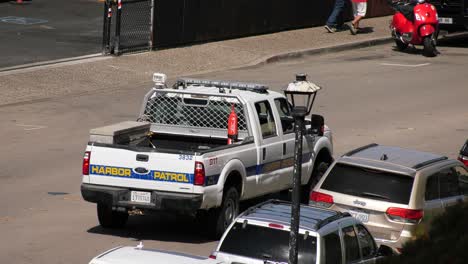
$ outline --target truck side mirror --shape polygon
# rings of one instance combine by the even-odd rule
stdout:
[[[324,120],[323,116],[314,114],[311,117],[311,133],[319,136],[323,136],[324,132]]]

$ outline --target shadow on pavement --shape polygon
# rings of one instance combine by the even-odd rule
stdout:
[[[170,214],[162,212],[144,216],[138,215],[130,216],[126,226],[121,229],[111,229],[103,228],[98,225],[87,230],[88,233],[115,236],[133,239],[136,241],[145,240],[165,241],[170,242],[197,243],[204,243],[216,241],[209,233],[209,226],[204,222],[192,216]],[[242,212],[252,206],[270,199],[274,199],[289,200],[288,192],[273,194],[250,200],[241,203],[240,210]]]

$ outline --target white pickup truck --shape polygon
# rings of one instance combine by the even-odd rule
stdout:
[[[267,86],[261,84],[190,79],[180,79],[169,89],[165,83],[165,75],[154,74],[155,87],[145,95],[138,121],[129,121],[90,130],[90,140],[84,153],[81,192],[84,199],[97,204],[97,212],[100,226],[112,228],[124,227],[130,211],[145,213],[161,210],[207,216],[209,227],[218,238],[238,214],[240,201],[268,194],[290,189],[292,185],[295,137],[291,107],[283,94],[268,90]],[[303,145],[302,178],[302,200],[307,204],[310,191],[332,161],[332,134],[321,116],[312,114],[312,119],[306,119]],[[237,140],[228,145],[227,120],[233,108],[237,116],[238,133]]]

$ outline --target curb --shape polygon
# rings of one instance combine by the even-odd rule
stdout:
[[[382,37],[380,38],[376,38],[367,40],[359,41],[337,45],[334,45],[316,48],[302,50],[289,52],[271,56],[268,58],[264,59],[264,63],[268,64],[269,63],[274,63],[280,61],[300,58],[306,56],[318,55],[328,53],[335,52],[339,52],[353,49],[357,49],[362,48],[391,43],[393,41],[391,37]],[[258,63],[261,64],[262,62]]]
[[[18,70],[38,69],[43,68],[49,66],[55,66],[57,67],[63,65],[68,65],[74,63],[72,62],[77,62],[84,61],[92,59],[103,59],[108,58],[100,53],[95,53],[97,54],[92,54],[74,57],[65,58],[61,59],[45,61],[25,64],[7,67],[0,68],[0,74],[6,72],[10,73],[11,72],[20,71]]]

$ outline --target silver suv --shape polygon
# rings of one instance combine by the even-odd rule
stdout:
[[[349,213],[364,223],[379,244],[387,245],[397,252],[401,249],[403,244],[419,234],[424,234],[434,215],[442,213],[445,207],[467,200],[468,188],[468,172],[461,162],[439,155],[396,147],[385,146],[374,144],[370,144],[347,153],[335,161],[314,188],[310,195],[310,204]]]
[[[381,249],[377,249],[375,241],[364,225],[348,214],[332,210],[304,205],[301,205],[300,214],[300,227],[298,239],[298,263],[316,264],[340,263],[374,263],[380,258],[391,253],[391,249],[385,246]],[[290,203],[282,201],[270,200],[247,210],[234,221],[225,232],[216,249],[210,257],[228,263],[257,263],[261,264],[268,263],[287,263],[289,254],[289,244],[291,209]]]

